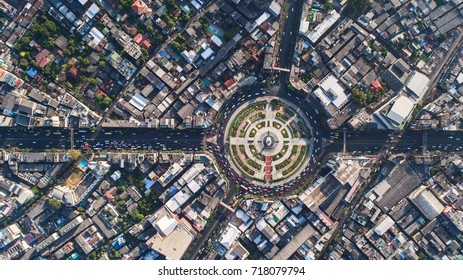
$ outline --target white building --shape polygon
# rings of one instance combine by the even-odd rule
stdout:
[[[179,182],[181,186],[184,186],[186,184],[187,184],[197,177],[205,168],[205,165],[202,163],[195,163],[192,167],[185,172],[178,181]]]
[[[410,197],[411,200],[417,207],[424,216],[430,220],[434,219],[441,213],[442,213],[445,208],[444,206],[427,187],[423,185],[411,194]]]
[[[96,27],[93,27],[89,32],[87,36],[88,36],[88,44],[92,49],[96,48],[105,37],[104,36]]]
[[[410,76],[408,80],[405,85],[408,91],[413,94],[413,96],[417,98],[418,99],[420,99],[423,93],[425,93],[428,88],[429,78],[425,75],[417,71],[414,71]]]
[[[210,47],[208,48],[204,51],[201,53],[201,57],[205,60],[208,60],[214,53],[214,52]]]
[[[281,5],[275,1],[273,1],[270,5],[268,9],[270,13],[271,14],[276,17],[280,17],[279,16],[281,12]]]
[[[86,13],[86,14],[90,19],[94,18],[96,14],[100,11],[100,9],[97,5],[93,3],[89,8]]]
[[[234,242],[238,239],[241,233],[234,225],[230,224],[228,224],[226,228],[222,234],[219,238],[219,240],[220,244],[224,246],[226,249],[230,249],[230,248]]]
[[[153,225],[159,233],[160,233],[164,236],[168,236],[169,234],[173,232],[178,223],[173,217],[163,216],[163,217],[156,221],[154,221]]]
[[[348,99],[348,97],[345,92],[345,89],[341,85],[336,77],[330,74],[329,74],[320,82],[319,87],[313,92],[318,98],[324,106],[326,106],[331,103],[339,109],[340,109],[344,106]]]
[[[393,220],[388,216],[386,216],[386,218],[379,223],[373,230],[377,235],[381,236],[385,233],[395,224]]]
[[[185,51],[181,52],[181,56],[190,64],[191,64],[196,60],[198,56],[196,52],[193,50],[188,51],[184,50]]]
[[[222,41],[218,36],[214,35],[211,38],[211,40],[216,46],[221,47],[223,46],[223,42]]]
[[[121,174],[120,170],[118,170],[114,172],[111,176],[111,178],[115,181],[119,180],[121,178]]]
[[[258,26],[259,26],[265,22],[270,18],[270,14],[269,14],[265,12],[260,16],[260,17],[255,20],[255,24]]]
[[[148,100],[140,94],[138,93],[136,93],[129,102],[130,104],[136,108],[141,111],[145,108],[148,103]]]
[[[310,24],[310,22],[303,20],[302,20],[300,24],[299,31],[299,35],[304,35],[308,32]]]
[[[171,232],[166,236],[160,234],[156,234],[145,243],[156,251],[166,256],[166,260],[178,260],[182,258],[188,248],[195,238],[197,232],[193,228],[189,222],[182,218],[172,230],[173,222],[166,220],[165,229]]]
[[[162,185],[164,186],[168,184],[177,174],[183,170],[183,167],[178,163],[173,163],[169,168],[159,179],[158,182]]]
[[[403,96],[401,96],[395,100],[394,104],[387,115],[387,117],[399,126],[401,126],[408,117],[412,111],[414,106],[414,102],[407,97]]]
[[[170,199],[169,199],[165,205],[171,212],[179,214],[178,213],[180,212],[181,208],[191,196],[191,194],[184,189],[183,189],[178,192]]]
[[[317,42],[323,34],[327,32],[330,27],[333,26],[340,17],[340,15],[334,10],[330,10],[322,22],[313,29],[307,36],[308,39],[313,43]]]

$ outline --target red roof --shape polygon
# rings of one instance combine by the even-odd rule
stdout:
[[[103,97],[103,98],[107,96],[105,92],[101,90],[97,90],[96,94],[95,92],[96,96],[98,96]]]
[[[136,0],[131,6],[132,10],[137,14],[141,14],[144,9],[146,6],[147,5],[139,0]]]
[[[48,58],[47,58],[50,53],[47,49],[42,49],[35,57],[37,63],[40,68],[42,68],[49,62]]]
[[[111,193],[107,192],[103,195],[110,201],[114,200],[114,197]]]
[[[143,40],[140,45],[145,49],[148,50],[151,48],[151,43],[147,40]]]
[[[23,81],[21,79],[17,79],[15,83],[14,82],[14,87],[17,88],[21,85]]]
[[[78,74],[78,69],[75,67],[71,67],[68,72],[70,76],[74,77],[72,78],[77,78]]]
[[[372,82],[372,86],[373,90],[377,92],[378,91],[382,89],[383,88],[381,84],[378,80],[376,80]]]
[[[35,46],[33,47],[40,51],[42,50],[42,48],[40,44],[36,43],[35,42],[33,46]]]
[[[230,79],[228,80],[224,83],[225,84],[223,85],[227,88],[234,84],[236,82],[232,79]]]
[[[47,58],[42,58],[38,63],[38,67],[43,68],[49,61],[49,59]]]
[[[138,33],[140,34],[138,34],[134,37],[134,41],[138,44],[140,44],[140,42],[141,42],[143,38],[142,34]]]

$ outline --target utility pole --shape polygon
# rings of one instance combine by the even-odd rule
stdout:
[[[346,144],[346,128],[343,128],[343,155],[346,155],[347,151]]]
[[[70,129],[70,149],[73,150],[74,148],[74,129],[72,126]]]
[[[422,151],[423,155],[426,155],[428,153],[427,148],[427,130],[424,130],[423,128],[422,133],[423,131],[422,136]]]

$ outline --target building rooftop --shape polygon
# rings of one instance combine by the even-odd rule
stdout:
[[[219,241],[221,245],[222,245],[227,249],[229,249],[232,245],[239,237],[241,233],[234,225],[230,224],[227,225],[227,226],[220,237],[219,236]]]
[[[373,230],[377,235],[381,236],[389,230],[395,223],[390,216],[386,216],[382,221],[377,224]]]
[[[177,227],[165,238],[158,234],[155,235],[146,242],[146,244],[156,251],[162,254],[169,260],[180,260],[194,239],[197,233],[185,219],[181,219]]]
[[[387,115],[388,118],[396,123],[396,124],[401,125],[405,121],[412,111],[414,106],[414,104],[412,100],[405,96],[401,96],[395,100],[394,104],[390,110]]]
[[[427,88],[430,80],[427,76],[417,71],[414,71],[409,78],[406,84],[405,85],[406,87],[415,97],[420,98]]]
[[[419,188],[410,195],[411,200],[423,214],[427,219],[431,220],[438,216],[444,210],[444,206],[426,186],[422,186]]]

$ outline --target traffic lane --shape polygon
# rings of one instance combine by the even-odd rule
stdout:
[[[296,31],[298,28],[298,24],[297,24],[300,14],[301,9],[297,5],[298,2],[292,1],[288,1],[286,7],[288,14],[284,27],[280,45],[279,62],[279,66],[283,68],[290,68],[292,60],[292,57],[288,57],[290,56],[292,41],[292,37],[295,37],[297,35]],[[279,77],[288,76],[287,73],[279,73],[284,74]]]
[[[0,147],[4,149],[14,148],[27,149],[39,150],[52,149],[70,149],[70,144],[67,140],[47,138],[48,139],[40,138],[31,138],[27,139],[0,139]]]
[[[91,149],[114,150],[182,150],[197,151],[202,150],[203,146],[203,140],[190,140],[192,139],[184,140],[167,139],[159,140],[146,139],[124,140],[86,140],[80,139],[75,141],[75,147],[81,149]]]
[[[56,128],[30,129],[14,127],[8,128],[10,127],[4,127],[0,129],[0,139],[5,138],[23,139],[32,138],[54,138],[62,136],[64,138],[69,137],[69,130],[61,128]]]
[[[68,143],[69,135],[68,131],[60,129],[31,129],[29,130],[25,128],[11,127],[13,128],[0,128],[0,147],[5,149],[12,148],[25,148],[38,150],[51,149],[65,149],[70,148],[69,141]]]
[[[138,128],[140,129],[130,128],[109,128],[111,129],[105,128],[101,132],[96,139],[156,139],[186,138],[199,139],[203,137],[203,130],[182,130],[160,129]],[[80,132],[80,130],[75,133],[77,136]],[[84,132],[84,135],[88,134],[88,132]]]

